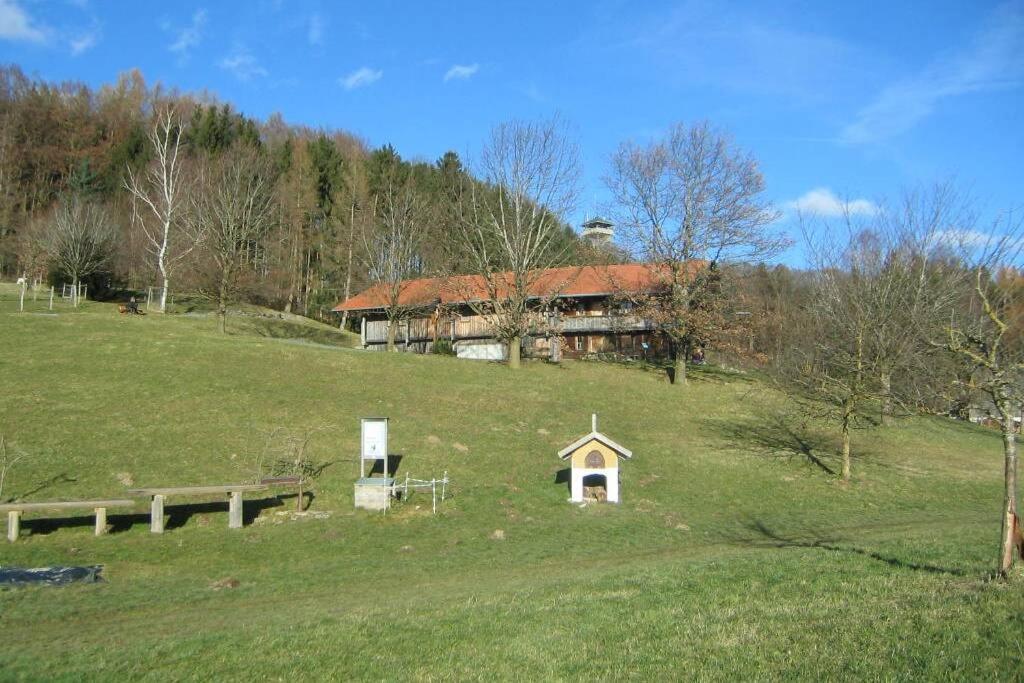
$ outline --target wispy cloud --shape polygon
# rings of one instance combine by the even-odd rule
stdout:
[[[996,230],[988,233],[973,229],[950,228],[933,233],[929,241],[931,246],[943,247],[957,249],[963,252],[991,252],[1000,251],[1021,252],[1024,248],[1024,237],[1000,232]]]
[[[32,19],[16,0],[0,0],[0,39],[41,43],[47,39],[44,30],[32,20]]]
[[[356,88],[367,86],[381,79],[383,75],[383,71],[364,66],[339,79],[338,82],[345,90],[352,90]]]
[[[326,23],[320,14],[315,13],[309,18],[307,30],[307,39],[310,45],[318,46],[323,44]]]
[[[856,81],[863,67],[876,59],[854,44],[833,35],[781,25],[776,12],[762,10],[757,3],[722,3],[711,0],[684,0],[673,4],[671,9],[643,9],[644,5],[620,4],[599,26],[586,29],[573,43],[577,50],[610,50],[620,54],[623,61],[648,60],[640,77],[751,94],[766,94],[798,100],[819,101],[832,97],[837,83]]]
[[[835,217],[847,214],[854,215],[870,215],[875,213],[878,209],[876,205],[869,200],[861,198],[849,200],[838,197],[830,188],[820,187],[809,191],[797,199],[785,202],[781,205],[787,210],[824,217]]]
[[[255,78],[268,76],[268,71],[262,67],[254,55],[244,46],[236,46],[233,52],[218,62],[221,68],[231,73],[240,81],[247,82]]]
[[[853,121],[842,129],[839,140],[847,144],[862,144],[883,141],[905,133],[933,113],[942,100],[981,91],[1019,87],[1024,80],[1024,4],[1009,3],[1001,6],[990,16],[985,28],[976,35],[970,46],[949,58],[935,60],[919,74],[899,80],[885,88],[866,106],[861,109]]]
[[[180,29],[177,33],[174,42],[169,45],[169,50],[180,55],[182,59],[186,59],[194,48],[198,46],[202,40],[203,35],[203,31],[207,22],[208,14],[206,10],[201,8],[194,13],[190,24]]]
[[[97,23],[89,29],[78,34],[70,39],[68,43],[72,56],[79,56],[97,45],[102,36],[101,26]]]
[[[539,89],[535,83],[530,83],[520,89],[520,92],[526,97],[536,103],[543,103],[547,102],[547,96]]]
[[[446,82],[453,80],[465,80],[470,78],[476,74],[479,70],[479,64],[475,63],[469,65],[454,64],[445,74],[442,81]]]

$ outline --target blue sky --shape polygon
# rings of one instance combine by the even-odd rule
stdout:
[[[508,118],[536,118],[558,113],[573,126],[583,150],[585,182],[575,222],[599,210],[606,197],[601,181],[609,156],[622,140],[648,140],[673,122],[706,119],[731,131],[737,142],[760,158],[770,197],[786,212],[798,204],[825,212],[837,210],[840,196],[868,211],[876,199],[906,186],[954,177],[977,196],[989,216],[1024,204],[1024,2],[778,2],[774,3],[654,2],[325,2],[281,1],[152,3],[90,0],[0,0],[0,61],[17,63],[31,74],[54,80],[74,79],[99,86],[136,67],[148,80],[190,91],[208,90],[254,117],[280,111],[289,122],[346,129],[374,146],[391,142],[404,157],[434,159],[450,148],[472,156],[491,125]],[[798,249],[785,260],[800,261]]]

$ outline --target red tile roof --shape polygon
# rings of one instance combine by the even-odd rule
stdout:
[[[623,264],[625,265],[563,267],[544,270],[531,287],[531,293],[538,298],[547,297],[597,296],[610,294],[616,291],[649,291],[659,286],[663,281],[659,276],[660,267],[652,264]],[[457,304],[488,298],[485,278],[477,274],[447,278],[425,278],[405,281],[398,300],[402,306],[425,306],[437,304]],[[379,309],[387,305],[388,298],[385,285],[375,285],[336,306],[334,311],[355,311]],[[507,272],[504,277],[511,278]]]

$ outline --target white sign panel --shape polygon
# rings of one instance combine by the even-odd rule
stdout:
[[[361,422],[362,427],[361,434],[361,459],[384,459],[387,455],[387,438],[388,418],[363,418]]]

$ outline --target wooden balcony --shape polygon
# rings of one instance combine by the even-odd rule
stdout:
[[[565,316],[560,319],[558,328],[562,334],[573,334],[597,332],[607,332],[648,331],[654,328],[652,321],[637,316],[615,315],[601,315],[599,316]]]
[[[458,340],[492,338],[495,332],[489,321],[483,316],[465,316],[436,322],[428,318],[419,318],[397,323],[395,337],[396,343],[432,341],[438,339]],[[595,316],[568,316],[552,319],[553,329],[562,334],[612,333],[654,330],[652,321],[636,316],[612,315]],[[384,321],[366,321],[364,329],[364,344],[386,343],[388,322]],[[544,331],[545,327],[538,319],[537,333]]]

